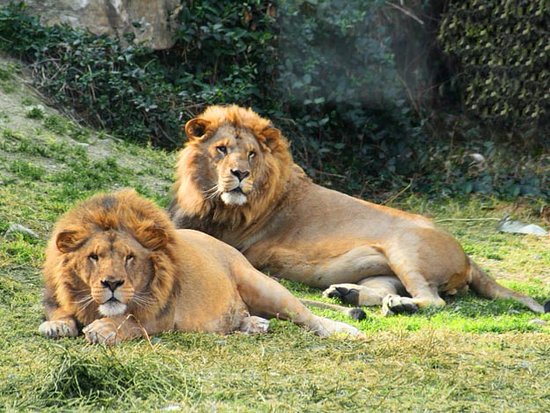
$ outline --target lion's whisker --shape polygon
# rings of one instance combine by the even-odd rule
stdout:
[[[154,301],[153,299],[145,298],[135,297],[134,296],[133,301],[140,304],[150,304],[154,303]]]
[[[219,188],[218,189],[218,184],[215,184],[215,185],[211,187],[211,188],[204,191],[203,190],[203,194],[207,194],[212,192],[214,192],[212,191],[217,192]]]
[[[138,293],[134,295],[133,300],[137,303],[147,304],[151,304],[155,302],[156,301],[147,294],[140,294]]]
[[[88,301],[93,299],[91,295],[86,295],[80,299],[72,302],[75,304],[82,304],[87,302]]]
[[[73,303],[82,305],[77,311],[81,313],[82,312],[95,301],[91,295],[89,296],[83,298],[83,299],[75,301]]]
[[[206,197],[205,196],[205,200],[209,200],[213,199],[218,196],[222,193],[221,191],[217,190],[217,191],[211,194]]]
[[[141,307],[145,308],[155,303],[155,300],[148,297],[141,297],[138,295],[137,295],[133,297],[133,301],[136,305],[137,307]]]

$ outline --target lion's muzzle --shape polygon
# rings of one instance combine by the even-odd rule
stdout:
[[[124,302],[128,302],[131,298],[128,294],[128,289],[124,289],[120,288],[125,284],[125,280],[119,279],[105,278],[100,281],[101,287],[99,294],[96,294],[96,301],[100,302],[99,309],[100,313],[105,316],[114,316],[122,314],[126,311],[127,306]]]
[[[124,284],[124,280],[112,280],[104,279],[106,280],[101,280],[101,285],[104,287],[109,289],[113,292],[119,287],[123,285]]]

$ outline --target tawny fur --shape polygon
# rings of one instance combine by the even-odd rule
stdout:
[[[367,202],[314,184],[292,160],[287,139],[269,122],[252,111],[234,106],[214,106],[186,124],[186,133],[189,141],[179,155],[173,199],[169,209],[172,219],[178,228],[198,229],[234,246],[242,252],[256,268],[319,288],[327,288],[325,295],[339,296],[349,303],[363,305],[389,304],[394,309],[445,305],[439,294],[452,294],[470,287],[485,297],[514,298],[538,313],[544,308],[533,299],[500,286],[468,258],[456,240],[424,217]],[[232,203],[228,192],[239,183],[245,203]],[[232,176],[237,168],[250,174],[240,182]]]
[[[112,194],[98,195],[84,202],[61,218],[57,224],[47,249],[44,268],[46,321],[40,326],[40,332],[49,337],[77,336],[81,326],[87,339],[94,343],[114,344],[120,341],[170,330],[199,331],[226,333],[242,328],[251,331],[255,325],[264,330],[265,324],[249,317],[256,315],[288,319],[323,336],[338,332],[360,336],[357,328],[315,316],[284,288],[252,267],[240,253],[233,248],[203,233],[189,230],[176,230],[165,212],[132,190],[123,190]]]

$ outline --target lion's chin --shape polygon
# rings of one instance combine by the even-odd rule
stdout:
[[[222,201],[227,205],[234,205],[239,206],[244,205],[247,201],[247,196],[241,192],[239,191],[232,191],[228,192],[223,192],[221,196]]]
[[[109,301],[105,303],[100,305],[98,309],[99,309],[100,314],[107,317],[111,317],[123,314],[126,311],[127,305],[117,301]]]

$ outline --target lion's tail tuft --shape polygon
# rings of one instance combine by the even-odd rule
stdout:
[[[543,306],[530,297],[514,291],[500,285],[482,270],[473,260],[469,259],[470,265],[470,287],[477,293],[486,298],[510,298],[520,302],[535,312],[540,313],[548,312],[550,309],[550,305]]]

